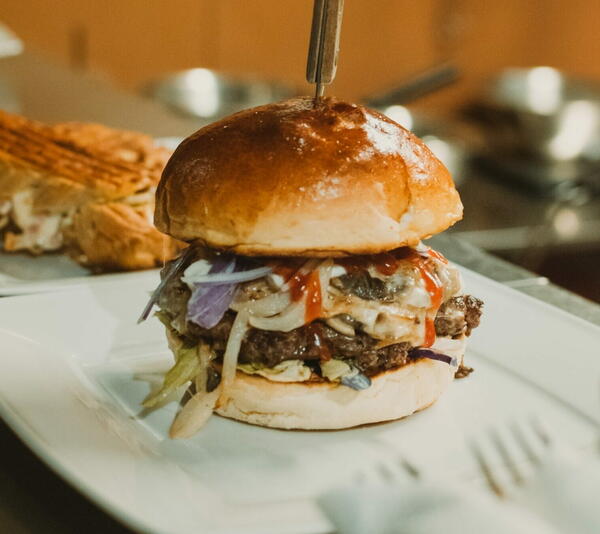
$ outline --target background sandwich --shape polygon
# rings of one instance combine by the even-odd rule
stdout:
[[[68,123],[50,126],[0,111],[0,231],[5,252],[26,251],[36,254],[64,249],[80,263],[97,270],[115,270],[148,268],[160,265],[174,254],[179,245],[174,240],[157,231],[152,223],[155,189],[170,152],[155,145],[152,138],[139,133],[116,130],[98,124]]]

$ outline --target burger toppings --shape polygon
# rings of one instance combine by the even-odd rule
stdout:
[[[191,274],[187,272],[198,264],[206,265],[208,269],[208,274],[202,276],[206,279],[212,276],[226,276],[232,273],[236,265],[235,258],[231,259],[219,257],[211,265],[204,260],[194,263],[184,271],[182,279],[191,289],[191,294],[187,304],[187,320],[205,328],[210,328],[218,324],[229,307],[233,299],[236,287],[235,283],[222,282],[214,285],[206,282],[188,282]]]
[[[441,361],[448,364],[456,367],[458,365],[456,359],[445,354],[440,353],[429,349],[414,349],[412,352],[413,357],[420,358],[428,358],[434,360]]]
[[[460,338],[478,325],[482,302],[471,296],[458,295],[460,284],[458,271],[439,253],[421,245],[416,248],[404,247],[384,254],[333,259],[272,258],[259,260],[225,254],[215,254],[193,246],[163,269],[161,283],[153,295],[142,317],[146,316],[155,302],[160,307],[159,317],[167,327],[177,362],[165,377],[163,387],[146,400],[145,405],[151,407],[166,399],[171,391],[192,381],[195,391],[188,404],[201,412],[218,402],[224,402],[237,370],[281,382],[329,381],[358,390],[368,388],[374,375],[426,358],[457,366],[460,362],[431,348],[437,336]],[[198,422],[188,414],[190,408],[179,413],[178,420]],[[178,424],[179,434],[188,432],[187,426]]]

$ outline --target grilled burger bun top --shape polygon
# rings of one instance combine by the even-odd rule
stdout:
[[[211,247],[249,256],[272,255],[329,257],[376,253],[415,243],[447,228],[462,217],[462,204],[447,169],[418,138],[392,120],[373,110],[327,97],[316,103],[313,98],[303,97],[242,111],[203,128],[182,142],[164,169],[156,195],[155,223],[159,230],[185,241],[203,243]]]

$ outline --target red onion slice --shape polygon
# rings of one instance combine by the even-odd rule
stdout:
[[[410,352],[410,356],[414,358],[427,358],[443,362],[454,367],[458,365],[456,358],[430,349],[414,349]]]
[[[217,285],[210,285],[201,283],[195,284],[187,306],[187,316],[188,320],[204,328],[211,328],[218,324],[229,307],[233,299],[237,287],[237,283],[225,283]],[[236,257],[231,257],[219,256],[214,260],[209,272],[209,274],[213,274],[222,273],[226,274],[231,273],[235,270],[236,264]]]
[[[208,329],[217,325],[221,320],[232,302],[237,286],[236,284],[222,284],[224,285],[210,286],[201,285],[195,288],[188,302],[188,307],[187,316],[188,320],[204,328]]]

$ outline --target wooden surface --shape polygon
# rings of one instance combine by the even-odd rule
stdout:
[[[289,82],[310,91],[303,79],[312,10],[312,0],[104,0],[100,2],[89,0],[5,0],[0,15],[32,48],[42,49],[63,62],[104,73],[124,87],[137,88],[144,82],[166,72],[194,66],[205,66],[239,74],[252,73]],[[396,83],[411,74],[447,58],[455,61],[464,73],[462,83],[424,100],[420,106],[443,108],[457,104],[469,96],[488,75],[506,66],[550,64],[584,76],[600,79],[600,2],[596,0],[422,0],[415,2],[400,0],[347,0],[345,4],[339,67],[336,81],[330,92],[353,100]]]

